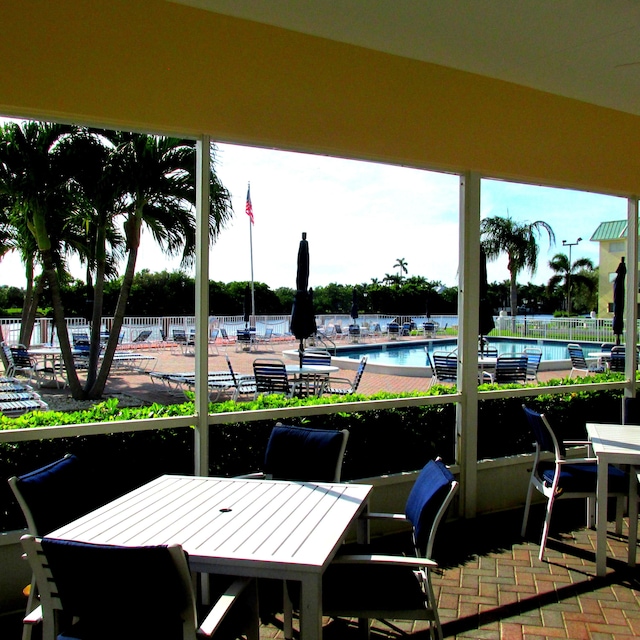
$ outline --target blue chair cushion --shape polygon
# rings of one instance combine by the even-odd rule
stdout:
[[[283,425],[276,425],[272,431],[267,446],[265,455],[264,470],[265,474],[271,474],[274,479],[280,479],[316,482],[333,482],[336,466],[342,445],[344,435],[341,431],[316,429]]]
[[[563,465],[558,486],[560,492],[575,493],[595,493],[597,484],[597,464],[588,464],[569,464]],[[608,481],[608,493],[627,493],[629,488],[629,478],[627,473],[615,467],[609,466]],[[539,473],[548,487],[552,485],[555,472],[555,464],[551,462],[542,462],[538,467]]]
[[[54,578],[65,614],[79,617],[79,622],[64,633],[63,637],[91,640],[104,640],[116,638],[148,638],[167,640],[182,638],[182,622],[180,615],[188,601],[177,569],[166,546],[144,547],[125,547],[91,544],[43,538],[42,546]]]
[[[89,470],[76,456],[72,455],[18,477],[17,485],[31,512],[39,535],[44,535],[97,507],[96,498],[92,493],[93,483],[89,481]]]
[[[442,461],[430,460],[420,473],[409,495],[405,508],[405,515],[412,524],[414,529],[414,536],[416,547],[423,552],[427,542],[433,522],[447,494],[454,479],[453,475]]]

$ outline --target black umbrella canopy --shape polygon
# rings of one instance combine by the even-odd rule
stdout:
[[[495,328],[495,323],[492,308],[488,298],[488,287],[487,262],[486,253],[481,246],[480,253],[480,270],[479,293],[479,341],[482,346],[484,343],[483,337]]]
[[[309,254],[308,243],[306,239],[306,234],[303,231],[298,253],[296,284],[297,288],[293,304],[291,318],[291,332],[300,342],[299,352],[301,359],[304,348],[303,341],[307,338],[316,333],[317,329],[313,304],[313,293],[311,289],[308,289],[309,273]]]
[[[620,345],[620,336],[622,335],[624,327],[624,313],[625,291],[625,279],[627,270],[623,256],[616,270],[616,277],[613,284],[613,310],[614,314],[613,319],[613,332],[616,336],[616,344]]]
[[[350,314],[351,318],[355,321],[359,317],[358,300],[357,291],[354,286],[352,293],[352,302]]]
[[[249,285],[246,285],[244,292],[243,307],[244,316],[245,328],[247,328],[250,321],[251,305],[251,294]]]
[[[431,318],[431,316],[429,304],[429,298],[427,295],[426,302],[426,307],[425,318],[426,320],[430,320]]]

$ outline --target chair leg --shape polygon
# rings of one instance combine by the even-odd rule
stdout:
[[[553,505],[554,501],[554,497],[550,496],[548,500],[546,513],[540,545],[539,560],[542,561],[550,527],[550,523]]]
[[[283,586],[283,633],[285,640],[293,640],[293,607],[291,598],[288,591],[287,581],[283,581]]]
[[[433,639],[435,630],[435,636],[439,640],[443,640],[443,635],[442,628],[438,612],[436,600],[431,581],[429,569],[427,570],[424,582],[429,606],[433,615],[433,619],[430,625],[430,635]]]
[[[521,536],[525,538],[527,526],[531,503],[533,490],[533,484],[529,482],[529,485],[525,504],[525,508],[523,518],[521,530]]]

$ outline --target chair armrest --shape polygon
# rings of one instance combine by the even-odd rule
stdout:
[[[336,377],[332,377],[330,376],[326,379],[326,383],[327,385],[338,384],[345,384],[350,386],[352,385],[352,381],[347,378]]]
[[[386,520],[393,520],[405,522],[409,522],[404,514],[391,513],[377,512],[371,512],[362,515],[360,519],[370,519],[372,520],[377,519]]]
[[[253,472],[255,473],[245,474],[236,476],[232,476],[235,478],[242,479],[265,479],[266,476],[264,472]]]
[[[376,554],[365,554],[361,555],[351,554],[337,555],[332,562],[336,564],[370,564],[389,565],[413,567],[425,567],[434,568],[438,566],[436,561],[426,558]]]
[[[588,440],[564,440],[563,443],[565,445],[589,445],[592,443]]]
[[[562,460],[557,460],[556,463],[560,465],[571,464],[597,464],[598,461],[596,457],[590,457],[586,458],[570,458]]]
[[[198,629],[196,634],[200,637],[212,637],[224,619],[243,592],[254,581],[250,578],[239,578],[233,582],[219,598]]]
[[[23,619],[23,623],[32,625],[42,622],[42,607],[43,606],[39,605],[32,611],[26,615]]]

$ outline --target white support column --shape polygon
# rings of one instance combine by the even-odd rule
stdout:
[[[210,137],[205,135],[198,139],[196,145],[196,262],[195,285],[195,318],[196,322],[195,349],[195,373],[196,377],[195,396],[195,409],[197,417],[195,440],[195,475],[208,475],[209,450],[208,404],[208,326],[209,304],[208,292],[209,286],[209,255],[208,228],[210,189]]]
[[[626,330],[625,343],[627,347],[625,353],[625,377],[630,380],[629,387],[626,391],[625,395],[633,396],[636,389],[635,373],[637,368],[637,362],[636,349],[631,347],[638,344],[637,318],[638,292],[638,198],[629,198],[627,212],[627,269],[625,299],[625,316]]]
[[[458,388],[462,396],[456,410],[456,458],[461,470],[460,475],[462,496],[461,514],[466,518],[475,518],[477,506],[477,431],[478,409],[478,359],[480,240],[480,174],[467,172],[460,177],[460,202],[459,223],[460,227],[458,315],[459,319],[458,336]]]

